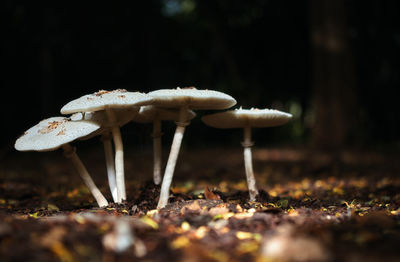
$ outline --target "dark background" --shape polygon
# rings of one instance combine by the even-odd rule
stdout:
[[[2,1],[0,9],[4,27],[2,40],[1,115],[2,123],[1,152],[12,150],[15,139],[25,130],[45,118],[59,115],[60,108],[72,99],[103,89],[125,88],[131,91],[148,92],[155,89],[194,86],[200,89],[211,89],[225,92],[236,98],[238,106],[279,109],[292,113],[295,119],[289,124],[282,127],[255,130],[254,135],[258,145],[306,146],[312,148],[331,149],[354,148],[395,151],[400,149],[398,96],[396,92],[400,87],[400,2],[396,0],[388,1],[347,1],[311,0],[307,1],[163,0],[145,0],[102,4],[98,2],[74,4],[70,2],[43,5],[30,1]],[[204,126],[197,117],[185,134],[185,143],[195,147],[226,145],[240,146],[241,130],[217,130]],[[151,146],[149,134],[152,128],[148,125],[130,124],[122,129],[127,145],[139,143],[142,147]],[[167,123],[165,129],[169,144],[174,128],[172,123]],[[206,112],[198,112],[199,116]]]

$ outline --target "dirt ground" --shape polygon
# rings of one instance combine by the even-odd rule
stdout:
[[[2,155],[0,166],[0,261],[244,261],[400,261],[400,168],[398,155],[368,152],[344,152],[334,155],[321,152],[310,153],[302,149],[254,149],[254,168],[259,189],[257,202],[248,202],[242,152],[240,148],[228,149],[221,148],[189,151],[186,147],[178,159],[169,205],[160,211],[155,209],[158,200],[159,188],[152,183],[152,156],[150,151],[143,153],[127,152],[125,156],[126,165],[127,201],[120,205],[111,204],[105,208],[99,208],[68,161],[64,159],[61,152],[37,153],[8,152]],[[111,198],[108,188],[103,156],[100,149],[77,151],[101,190],[110,202]]]

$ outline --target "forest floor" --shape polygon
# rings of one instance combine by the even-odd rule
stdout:
[[[260,191],[257,201],[249,203],[241,149],[219,149],[186,151],[180,155],[168,206],[160,210],[155,210],[160,187],[153,185],[151,177],[152,171],[151,151],[141,155],[128,152],[125,157],[128,201],[120,205],[111,204],[105,208],[98,208],[90,194],[67,160],[63,158],[61,152],[37,153],[10,153],[3,156],[0,165],[0,261],[225,261],[400,261],[400,159],[398,155],[367,152],[344,152],[334,156],[323,153],[312,153],[299,149],[254,150],[254,168]],[[86,150],[78,153],[107,199],[111,199],[106,181],[104,161],[101,152]]]

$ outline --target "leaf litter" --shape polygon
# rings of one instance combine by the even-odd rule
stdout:
[[[47,261],[119,260],[152,261],[363,261],[379,261],[384,253],[386,261],[399,261],[400,253],[397,247],[400,240],[400,180],[397,170],[367,171],[362,167],[357,167],[338,176],[328,172],[299,175],[308,169],[301,163],[274,163],[265,163],[269,182],[260,191],[257,201],[249,202],[243,172],[220,174],[214,173],[220,180],[208,180],[213,173],[212,166],[191,169],[196,170],[178,180],[171,191],[170,203],[162,210],[155,210],[160,188],[149,181],[128,181],[127,186],[132,195],[129,200],[121,204],[111,204],[105,208],[94,208],[95,204],[85,188],[75,181],[62,181],[63,186],[53,187],[50,183],[61,185],[61,178],[54,177],[29,185],[34,178],[28,175],[11,179],[0,176],[0,256],[7,261],[26,261],[30,260]],[[262,173],[257,178],[261,181],[265,180]],[[57,170],[56,163],[51,172]],[[106,189],[108,185],[103,185],[102,190]],[[204,180],[200,174],[206,174]],[[64,167],[59,167],[60,174]]]

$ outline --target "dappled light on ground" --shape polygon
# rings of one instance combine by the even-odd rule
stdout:
[[[392,160],[397,157],[371,153],[359,154],[357,158],[348,153],[342,154],[338,161],[328,153],[326,162],[318,162],[319,157],[300,149],[272,150],[255,150],[255,171],[260,193],[256,201],[249,203],[241,151],[216,149],[212,150],[185,152],[177,168],[176,181],[171,190],[170,202],[164,209],[156,210],[159,188],[151,183],[151,154],[139,156],[131,152],[127,154],[127,178],[128,201],[120,205],[112,204],[105,208],[95,208],[95,202],[77,176],[60,155],[50,154],[44,159],[42,155],[20,156],[10,156],[1,167],[0,184],[0,255],[10,260],[33,260],[48,261],[59,259],[66,261],[128,259],[151,261],[245,261],[378,261],[384,253],[386,261],[398,261],[400,254],[397,248],[400,237],[400,178],[397,169]],[[87,151],[82,157],[107,198],[112,198],[107,191],[106,176],[100,154]]]

